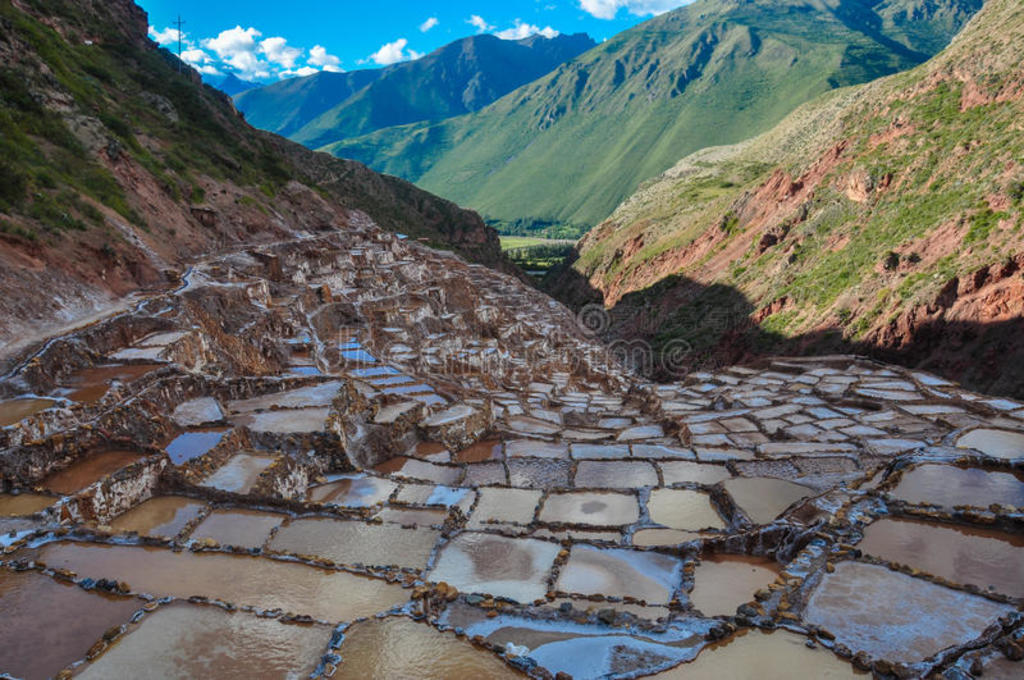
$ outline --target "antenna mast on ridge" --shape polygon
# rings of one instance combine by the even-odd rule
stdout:
[[[179,14],[175,23],[177,29],[178,35],[178,59],[179,57],[178,69],[179,73],[181,72],[182,62],[181,56],[182,54],[182,27],[185,22],[182,20]]]

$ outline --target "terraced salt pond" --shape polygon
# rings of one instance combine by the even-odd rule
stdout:
[[[891,493],[896,498],[912,504],[937,504],[950,509],[960,505],[986,508],[993,504],[1008,505],[1014,507],[1024,507],[1024,482],[1014,473],[973,468],[962,468],[949,465],[924,464],[904,473],[899,483]]]
[[[269,537],[272,530],[280,525],[288,516],[245,509],[215,509],[193,530],[190,537],[194,540],[208,539],[222,545],[235,546],[249,549],[262,547]]]
[[[681,578],[682,562],[676,558],[652,552],[641,553],[629,550],[596,548],[582,545],[572,547],[568,562],[562,569],[556,585],[557,590],[569,593],[623,597],[629,597],[654,604],[666,604],[671,600]]]
[[[26,492],[16,494],[0,494],[0,517],[14,517],[30,515],[41,511],[54,505],[58,499],[50,496]]]
[[[143,535],[173,538],[181,532],[191,522],[197,518],[205,507],[204,503],[186,497],[167,496],[151,498],[136,506],[113,520],[110,525],[119,531],[136,532]]]
[[[133,451],[115,450],[88,454],[65,468],[48,476],[39,484],[50,491],[62,494],[72,494],[141,459],[143,455]]]
[[[245,494],[249,492],[257,482],[260,476],[276,459],[272,456],[241,453],[235,455],[219,468],[202,483],[206,486],[233,493]]]
[[[310,500],[321,503],[350,507],[366,507],[378,504],[388,499],[394,491],[398,488],[397,484],[387,479],[363,475],[348,475],[341,478],[337,481],[311,487],[308,495]]]
[[[706,616],[733,615],[739,606],[753,600],[755,592],[767,586],[775,580],[779,572],[779,565],[770,559],[743,555],[726,555],[708,554],[703,556],[694,573],[694,589],[688,594],[692,604]]]
[[[166,605],[147,615],[108,651],[87,665],[77,677],[98,680],[120,677],[186,680],[190,678],[214,678],[232,680],[246,680],[257,677],[276,678],[308,677],[315,669],[332,633],[332,627],[324,625],[288,625],[272,619],[263,619],[244,612],[228,612],[216,607],[175,603]]]
[[[450,680],[456,678],[521,678],[525,676],[507,665],[497,657],[449,634],[444,634],[431,627],[403,617],[361,622],[348,629],[340,651],[343,660],[335,677],[347,680],[391,680],[395,678],[414,678],[418,680]]]
[[[54,399],[40,398],[18,398],[4,401],[0,401],[0,428],[12,425],[53,406],[58,402]]]
[[[724,487],[738,505],[755,524],[768,524],[794,503],[813,494],[811,489],[782,479],[766,478],[736,478],[724,481]]]
[[[149,293],[137,306],[43,347],[33,361],[0,380],[3,395],[57,395],[60,400],[0,406],[16,422],[0,430],[0,588],[0,616],[0,674],[46,678],[71,664],[86,677],[307,677],[318,668],[332,678],[441,678],[518,677],[618,680],[638,678],[849,678],[868,665],[880,676],[1020,677],[1016,657],[1024,624],[1006,616],[1024,605],[1020,567],[1024,403],[972,393],[947,380],[858,357],[774,358],[752,365],[695,371],[668,383],[646,382],[617,364],[603,346],[579,334],[572,314],[517,281],[391,236],[353,217],[350,224],[291,243],[266,243],[196,262],[178,293]],[[138,378],[111,364],[55,389],[68,365],[67,347],[114,361],[140,361]],[[922,660],[945,648],[939,667]]]
[[[231,428],[215,428],[213,429],[190,431],[180,434],[167,444],[166,449],[172,463],[179,465],[204,455],[216,446]]]
[[[670,529],[696,531],[709,528],[714,529],[724,528],[724,523],[713,507],[709,496],[703,492],[679,489],[657,489],[652,491],[647,505],[651,520]]]
[[[81,369],[71,374],[63,383],[65,395],[70,400],[86,404],[94,404],[106,395],[114,382],[130,383],[165,365],[146,363],[144,364],[123,364],[103,365]]]
[[[33,573],[17,573],[0,569],[0,669],[18,678],[45,678],[54,676],[67,665],[84,658],[91,647],[110,628],[127,622],[143,603],[135,598],[111,596],[97,592],[89,593],[75,585],[59,583],[47,576]]]
[[[408,529],[391,524],[372,524],[356,521],[347,521],[328,518],[306,518],[289,521],[279,529],[268,547],[272,550],[301,555],[310,555],[349,565],[385,566],[394,565],[416,569],[423,569],[439,537],[439,532],[428,528]]]
[[[695,660],[650,677],[662,680],[789,680],[796,677],[836,680],[859,678],[866,680],[872,675],[867,672],[857,671],[847,662],[826,649],[807,647],[806,638],[785,631],[765,632],[752,630],[743,631],[721,643],[712,644],[703,650]]]
[[[134,593],[185,598],[198,595],[240,605],[249,605],[267,610],[279,609],[328,621],[340,621],[375,614],[408,600],[408,593],[396,585],[339,571],[328,571],[298,563],[264,558],[212,553],[174,552],[165,549],[62,542],[45,545],[39,551],[39,558],[51,566],[70,569],[84,577],[111,578],[128,583]]]
[[[1024,537],[975,527],[889,518],[876,521],[864,530],[864,539],[857,545],[863,552],[891,561],[912,566],[955,583],[970,584],[1015,597],[1024,597]]]
[[[997,458],[1008,459],[1024,459],[1024,432],[1018,432],[984,428],[979,428],[964,435],[957,440],[957,447],[976,449],[986,454]]]
[[[1001,617],[1013,611],[1012,607],[896,572],[880,566],[855,562],[840,562],[832,573],[826,573],[808,601],[804,614],[805,620],[828,630],[853,651],[864,651],[875,657],[908,663],[918,662],[951,645],[962,644],[975,638]]]

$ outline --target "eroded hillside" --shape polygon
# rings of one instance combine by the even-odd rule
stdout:
[[[339,228],[359,212],[370,215],[380,226],[454,250],[473,260],[504,267],[496,235],[475,215],[397,179],[377,175],[358,163],[337,160],[248,127],[225,95],[200,84],[198,75],[148,40],[146,14],[131,2],[4,0],[0,5],[0,241],[0,283],[5,293],[0,303],[0,341],[8,350],[36,334],[108,308],[128,292],[174,284],[185,262],[200,254],[243,242],[267,242]]]
[[[1024,113],[1024,10],[1018,2],[992,0],[945,52],[919,68],[865,86],[838,91],[800,109],[769,133],[738,146],[708,149],[687,158],[622,204],[611,218],[581,241],[579,259],[558,285],[579,303],[595,292],[616,310],[617,333],[658,338],[688,337],[707,361],[734,360],[758,351],[836,348],[881,351],[887,356],[928,366],[990,389],[1020,394],[1020,336],[1024,299],[1022,240],[1024,236],[1024,167],[1021,162]],[[718,310],[710,323],[706,311]]]

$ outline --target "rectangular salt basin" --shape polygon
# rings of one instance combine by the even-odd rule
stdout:
[[[446,582],[463,592],[487,594],[526,603],[543,598],[547,590],[546,581],[560,548],[560,544],[534,539],[516,539],[484,533],[463,532],[443,547],[434,568],[426,578],[433,582]]]
[[[556,586],[556,590],[569,593],[626,597],[632,597],[642,601],[657,604],[666,604],[671,600],[676,589],[680,587],[682,575],[682,560],[658,553],[616,548],[603,549],[584,545],[574,545],[571,550],[568,563],[562,568]]]
[[[41,398],[20,398],[4,401],[0,401],[0,427],[4,427],[15,424],[28,417],[36,414],[56,404],[56,400]]]
[[[221,545],[248,548],[259,548],[263,546],[273,529],[281,524],[288,516],[245,509],[236,509],[226,510],[218,509],[212,511],[192,532],[191,539],[195,541],[210,539]]]
[[[16,573],[0,568],[0,671],[24,678],[46,678],[54,676],[67,665],[84,658],[89,650],[109,628],[125,624],[143,603],[134,597],[113,597],[97,591],[88,592],[75,585],[63,583],[34,572]]]
[[[929,504],[951,509],[959,505],[986,508],[993,504],[1008,505],[1014,507],[1024,507],[1024,482],[1013,473],[975,468],[961,468],[950,465],[924,464],[905,471],[897,487],[890,493],[896,498],[912,504]]]
[[[1024,537],[982,528],[900,519],[886,519],[875,521],[865,529],[863,540],[856,546],[866,553],[894,562],[911,566],[954,583],[974,585],[1014,597],[1024,597]]]
[[[432,551],[440,536],[440,532],[429,528],[405,529],[399,525],[385,524],[372,524],[328,518],[305,518],[290,521],[280,528],[269,545],[270,550],[299,555],[310,555],[349,565],[386,566],[394,565],[418,569],[425,567]]]
[[[809,599],[804,612],[804,619],[827,630],[854,652],[864,651],[872,656],[894,662],[913,663],[924,659],[947,647],[964,643],[977,637],[986,628],[1015,608],[874,565],[857,562],[845,561],[837,564],[833,573],[825,573]]]
[[[7,494],[0,493],[0,517],[18,517],[31,515],[50,507],[57,502],[57,498],[40,494],[31,493]]]
[[[538,490],[495,488],[480,488],[479,493],[479,500],[470,520],[469,528],[481,528],[492,522],[511,523],[525,525],[532,523],[538,505],[542,496],[542,491]]]
[[[602,526],[618,526],[631,524],[639,520],[639,505],[636,497],[630,494],[593,492],[576,492],[574,493],[551,493],[545,502],[540,515],[540,521],[550,523],[563,523]]]
[[[310,488],[308,493],[310,501],[347,507],[368,507],[386,501],[399,486],[391,480],[360,474],[342,476],[335,481]]]
[[[206,507],[204,503],[184,497],[166,496],[151,498],[114,519],[110,524],[115,529],[122,532],[136,532],[142,535],[159,536],[174,538],[191,522],[197,518]]]
[[[128,583],[134,593],[183,598],[199,595],[267,610],[280,609],[332,622],[337,622],[381,612],[407,600],[407,593],[401,587],[379,580],[356,576],[346,572],[324,570],[294,562],[219,553],[174,552],[166,549],[62,542],[44,545],[40,550],[40,558],[50,566],[70,569],[82,577],[114,579]]]
[[[248,414],[235,417],[231,420],[234,424],[244,426],[253,432],[283,434],[324,432],[326,428],[326,421],[331,409],[324,407],[312,407],[314,408],[284,409]]]
[[[185,432],[174,439],[166,447],[166,451],[175,465],[179,465],[206,454],[218,444],[226,433],[230,431],[230,427],[221,429]]]
[[[91,453],[77,460],[67,467],[48,476],[40,485],[51,491],[67,495],[72,494],[89,486],[115,472],[141,459],[144,455],[131,451],[115,451]]]
[[[235,412],[246,412],[258,410],[268,410],[272,407],[284,408],[323,407],[328,406],[338,393],[341,386],[340,381],[330,381],[311,386],[234,401],[228,403],[228,410]]]
[[[276,460],[274,457],[241,453],[235,455],[203,481],[201,485],[206,487],[215,488],[227,492],[243,494],[248,493],[257,482],[262,472]]]
[[[318,665],[332,634],[332,627],[327,625],[290,625],[244,612],[229,612],[217,607],[170,603],[147,615],[111,648],[83,668],[77,678],[104,680],[112,678],[157,679],[216,678],[220,680],[248,680],[252,678],[292,678],[309,677]]]

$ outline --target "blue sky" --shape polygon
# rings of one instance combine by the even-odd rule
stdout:
[[[334,71],[376,67],[415,58],[461,37],[478,33],[491,33],[513,39],[534,33],[553,34],[584,32],[599,41],[653,16],[690,0],[504,0],[500,2],[477,0],[444,0],[436,3],[411,0],[320,0],[310,1],[250,0],[247,4],[212,0],[136,0],[149,13],[150,37],[176,51],[178,34],[173,25],[179,13],[183,20],[183,57],[212,81],[232,72],[244,79],[267,82],[323,70]]]

